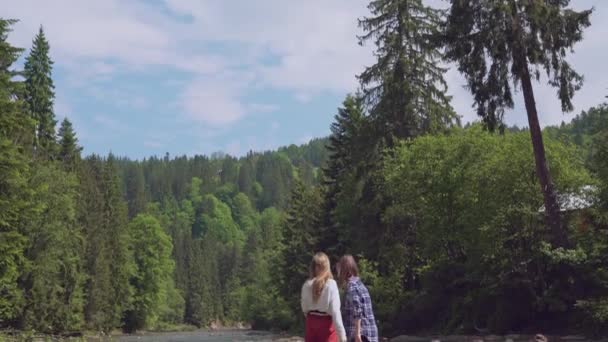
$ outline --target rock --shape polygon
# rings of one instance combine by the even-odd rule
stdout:
[[[274,341],[281,342],[299,342],[304,341],[304,339],[299,337],[287,337],[285,338],[279,338],[274,340]]]
[[[391,339],[390,342],[427,342],[432,339],[417,336],[413,336],[403,335]]]
[[[587,339],[585,337],[581,336],[568,335],[560,338],[561,341],[586,341]]]

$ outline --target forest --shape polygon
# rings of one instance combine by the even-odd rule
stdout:
[[[54,109],[53,61],[48,57],[51,46],[41,27],[28,52],[7,42],[15,19],[0,19],[0,330],[21,330],[63,335],[82,331],[161,330],[184,325],[197,326],[249,324],[256,330],[304,331],[298,298],[313,253],[324,250],[334,261],[345,252],[356,256],[372,297],[382,337],[402,334],[544,332],[598,336],[608,331],[608,105],[603,99],[559,126],[540,127],[533,91],[540,72],[546,72],[565,113],[573,110],[571,99],[584,81],[565,57],[582,38],[593,10],[575,11],[568,8],[568,1],[451,1],[446,11],[428,7],[423,0],[374,0],[369,3],[369,17],[359,19],[361,44],[375,45],[377,62],[359,73],[360,88],[345,97],[334,115],[330,136],[272,151],[252,151],[241,157],[227,155],[157,156],[136,160],[114,155],[84,155],[73,126],[67,118],[58,123]],[[444,62],[452,62],[465,77],[480,121],[463,124],[451,105],[444,76]],[[517,95],[525,102],[529,123],[528,127],[507,127],[505,118]],[[15,62],[26,53],[23,70],[15,70]]]

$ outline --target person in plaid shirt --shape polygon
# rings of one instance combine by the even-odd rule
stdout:
[[[354,258],[350,255],[344,255],[341,259],[337,266],[338,276],[341,283],[345,289],[345,299],[343,303],[343,319],[347,337],[349,341],[361,342],[363,341],[378,342],[378,332],[373,311],[371,299],[368,290],[361,281],[358,275],[358,269]]]

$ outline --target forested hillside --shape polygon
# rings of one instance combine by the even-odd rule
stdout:
[[[361,90],[346,97],[335,114],[329,137],[265,152],[251,152],[244,156],[154,156],[139,161],[113,155],[84,155],[69,118],[56,125],[50,46],[41,28],[26,56],[24,70],[14,70],[15,62],[24,51],[6,42],[14,20],[0,20],[0,328],[56,333],[90,330],[95,331],[161,329],[188,323],[199,327],[246,322],[259,329],[302,329],[299,294],[313,252],[326,251],[334,262],[344,252],[356,255],[371,295],[382,336],[404,333],[544,332],[599,334],[608,329],[608,105],[599,104],[558,127],[547,127],[541,136],[534,101],[526,103],[530,129],[505,126],[505,110],[513,106],[511,88],[521,85],[526,101],[530,101],[532,83],[527,64],[545,67],[555,75],[550,84],[562,89],[557,99],[570,111],[572,95],[582,80],[562,57],[579,39],[591,13],[565,10],[567,2],[518,2],[519,6],[494,7],[488,2],[468,7],[454,0],[446,13],[424,5],[423,1],[382,0],[370,2],[370,17],[361,19],[361,43],[374,43],[378,62],[361,71]],[[440,63],[451,59],[466,76],[481,121],[463,126],[451,105]],[[509,17],[527,20],[512,36],[508,29],[491,29],[491,24]],[[556,195],[586,196],[592,205],[571,210]],[[503,44],[488,58],[483,57],[494,44]],[[522,39],[533,47],[522,48]],[[546,26],[544,34],[533,31]]]

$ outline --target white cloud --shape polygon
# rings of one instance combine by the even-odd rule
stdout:
[[[244,116],[246,112],[244,107],[236,96],[233,87],[203,80],[198,80],[188,86],[185,91],[181,96],[181,105],[187,116],[193,120],[199,122],[213,126],[221,126],[230,124],[235,122]]]
[[[69,0],[44,1],[26,0],[16,1],[0,0],[3,16],[22,19],[9,39],[18,45],[28,47],[40,24],[44,26],[51,45],[51,52],[57,67],[68,70],[71,87],[88,86],[95,80],[109,80],[116,74],[138,71],[150,71],[159,66],[193,74],[190,84],[181,85],[181,81],[166,80],[168,84],[181,88],[179,106],[191,120],[218,127],[233,124],[249,113],[276,111],[273,104],[246,103],[243,89],[266,87],[290,90],[296,100],[305,103],[317,96],[328,92],[341,95],[356,89],[356,75],[373,62],[372,46],[358,47],[356,35],[362,33],[357,26],[357,18],[368,15],[367,0],[298,1],[268,0],[234,2],[221,0],[165,0],[161,4],[141,0],[127,1],[115,0],[93,1]],[[600,102],[607,91],[608,68],[598,68],[608,57],[608,51],[605,47],[605,33],[608,29],[608,2],[597,0],[579,0],[570,2],[577,8],[597,7],[592,19],[593,26],[586,31],[584,41],[575,47],[576,52],[570,59],[575,68],[585,74],[586,84],[574,99],[577,111]],[[462,87],[464,80],[455,69],[446,73],[454,105],[465,121],[476,119],[470,95]],[[553,89],[541,84],[535,88],[541,121],[544,125],[557,123],[564,119]],[[526,124],[525,112],[519,102],[517,107],[506,115],[508,123]],[[136,109],[144,109],[148,101],[144,96],[116,103]],[[227,51],[213,48],[219,44],[230,46]],[[433,3],[445,5],[444,1],[426,0]],[[105,95],[108,100],[117,97]]]

